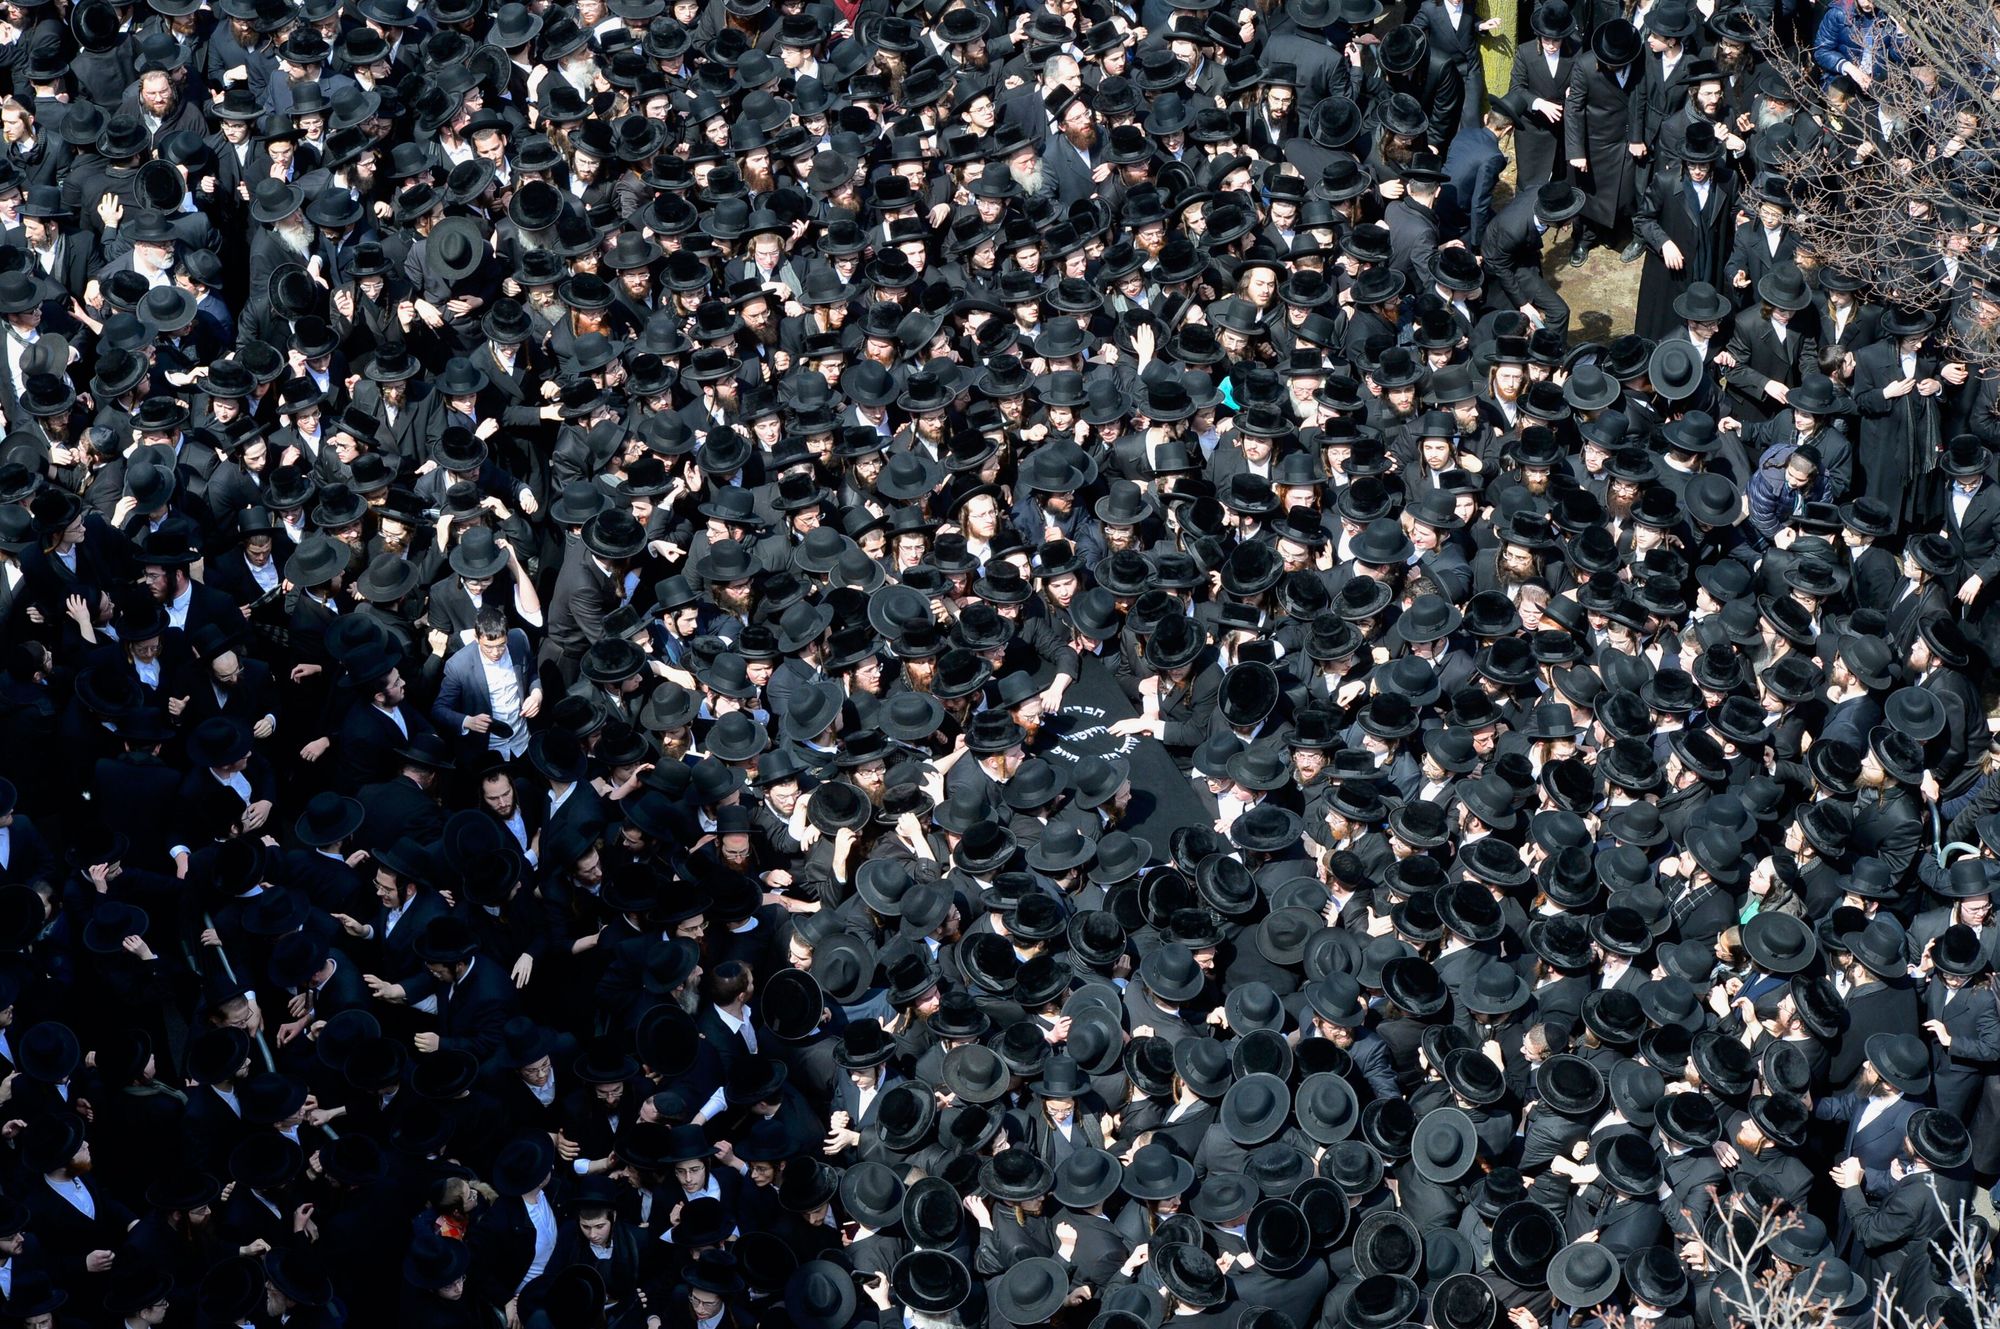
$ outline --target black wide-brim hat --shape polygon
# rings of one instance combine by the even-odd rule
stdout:
[[[989,1285],[993,1312],[1007,1323],[1024,1326],[1043,1324],[1060,1308],[1070,1292],[1069,1275],[1062,1263],[1050,1256],[1035,1256],[1015,1263]]]
[[[1621,1282],[1622,1274],[1617,1258],[1606,1248],[1596,1242],[1576,1241],[1563,1248],[1549,1263],[1547,1279],[1549,1289],[1556,1301],[1574,1308],[1594,1307],[1612,1296]]]
[[[1662,1164],[1657,1151],[1645,1136],[1632,1132],[1617,1132],[1600,1137],[1594,1152],[1594,1159],[1604,1183],[1626,1196],[1650,1198],[1657,1193],[1663,1176]]]
[[[1548,1266],[1565,1242],[1561,1226],[1545,1207],[1532,1201],[1523,1200],[1507,1206],[1494,1218],[1491,1230],[1491,1253],[1494,1270],[1510,1282],[1525,1289],[1546,1286]]]
[[[1384,964],[1382,971],[1382,990],[1391,1002],[1412,1016],[1423,1019],[1436,1015],[1442,1011],[1449,1000],[1450,992],[1433,965],[1419,956],[1409,956],[1391,960]]]
[[[1477,1273],[1461,1272],[1447,1275],[1430,1286],[1430,1322],[1434,1329],[1492,1329],[1499,1312],[1498,1298],[1486,1281]]]
[[[1777,975],[1789,975],[1801,972],[1811,966],[1818,953],[1817,940],[1811,928],[1792,915],[1766,911],[1760,913],[1743,927],[1742,943],[1752,960],[1765,972]]]
[[[1753,1096],[1748,1102],[1748,1112],[1760,1130],[1778,1144],[1788,1148],[1797,1148],[1803,1145],[1812,1114],[1801,1098],[1787,1093]]]
[[[1438,1107],[1426,1114],[1417,1124],[1412,1143],[1411,1158],[1419,1174],[1428,1180],[1440,1184],[1452,1184],[1462,1179],[1472,1168],[1479,1150],[1477,1134],[1470,1117],[1462,1110],[1455,1107]]]
[[[1184,1242],[1173,1242],[1155,1248],[1151,1262],[1153,1271],[1169,1294],[1188,1307],[1205,1308],[1219,1305],[1228,1296],[1226,1283],[1214,1260],[1200,1247]]]
[[[1537,1072],[1536,1085],[1542,1099],[1552,1110],[1565,1116],[1580,1117],[1596,1110],[1605,1100],[1606,1086],[1602,1072],[1596,1065],[1575,1054],[1559,1054],[1548,1059]]]
[[[1964,1122],[1949,1112],[1934,1108],[1921,1108],[1910,1117],[1906,1132],[1912,1151],[1934,1170],[1947,1171],[1964,1167],[1973,1154],[1971,1136]]]
[[[1927,1046],[1915,1034],[1878,1033],[1869,1036],[1865,1045],[1865,1057],[1883,1079],[1907,1095],[1918,1096],[1927,1092],[1931,1084],[1931,1065]]]
[[[1409,1320],[1421,1302],[1421,1291],[1411,1278],[1397,1274],[1378,1273],[1364,1277],[1349,1289],[1341,1309],[1341,1322],[1350,1329],[1390,1329]]]
[[[915,1312],[928,1315],[946,1315],[960,1307],[971,1296],[972,1286],[971,1275],[957,1255],[947,1250],[919,1249],[910,1252],[898,1260],[891,1273],[891,1286],[897,1300]]]

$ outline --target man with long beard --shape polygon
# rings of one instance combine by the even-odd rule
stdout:
[[[768,291],[758,290],[743,297],[739,310],[744,332],[738,343],[749,346],[760,359],[767,362],[779,348],[780,325],[771,295]]]
[[[732,146],[741,152],[739,167],[746,186],[753,195],[766,195],[777,187],[768,140],[755,122],[745,121],[738,124],[732,132]]]
[[[1018,125],[1004,123],[993,133],[994,161],[1004,164],[1009,175],[1022,191],[1024,203],[1039,199],[1053,201],[1056,196],[1054,179],[1041,158],[1041,153]]]
[[[301,187],[281,180],[268,178],[259,182],[251,189],[250,218],[257,224],[250,241],[250,290],[262,296],[269,288],[269,276],[280,266],[293,263],[305,266],[313,245],[314,231],[303,217],[304,191]]]
[[[1090,103],[1085,97],[1060,84],[1046,96],[1045,103],[1051,123],[1058,132],[1047,142],[1047,167],[1058,201],[1065,207],[1092,196],[1098,184],[1110,175],[1111,163],[1099,159],[1098,147],[1100,134]],[[1022,180],[1023,187],[1028,188],[1027,180]]]

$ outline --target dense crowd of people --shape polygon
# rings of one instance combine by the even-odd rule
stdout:
[[[2000,1155],[1999,741],[1989,715],[2000,555],[2000,363],[1979,354],[2000,315],[1985,87],[1956,88],[1878,3],[1375,0],[832,0],[8,0],[0,36],[0,1170],[0,1322],[42,1329],[596,1329],[1733,1329],[1773,1296],[1805,1300],[1784,1324],[1983,1326]],[[1802,245],[1799,208],[1839,206],[1842,170],[1871,156],[1943,169],[1948,196],[1912,201],[1938,239],[1866,262]],[[1643,262],[1616,335],[1584,336],[1562,289]]]

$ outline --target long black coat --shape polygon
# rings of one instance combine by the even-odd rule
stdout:
[[[1902,1177],[1878,1206],[1870,1206],[1861,1187],[1842,1191],[1843,1215],[1852,1242],[1846,1253],[1849,1263],[1865,1277],[1880,1278],[1901,1267],[1911,1253],[1923,1251],[1929,1239],[1945,1225],[1945,1217],[1934,1190],[1934,1180],[1928,1171]]]
[[[1941,440],[1938,424],[1940,397],[1925,397],[1914,389],[1899,398],[1886,397],[1883,390],[1903,378],[1899,342],[1886,340],[1856,351],[1853,391],[1858,413],[1855,490],[1880,499],[1907,527],[1915,523],[1932,507],[1936,457]],[[1916,356],[1915,376],[1920,380],[1938,375],[1939,361],[1927,349]]]
[[[1583,219],[1601,230],[1609,230],[1630,213],[1638,178],[1638,163],[1630,156],[1629,145],[1643,141],[1643,77],[1636,67],[1624,69],[1622,86],[1615,75],[1600,68],[1595,53],[1586,53],[1575,60],[1564,104],[1563,135],[1565,160],[1587,160],[1588,170],[1576,180],[1587,196]]]
[[[1679,168],[1657,173],[1641,196],[1634,219],[1634,230],[1649,250],[1642,276],[1636,320],[1638,334],[1657,339],[1683,323],[1671,306],[1693,282],[1706,282],[1721,289],[1734,226],[1734,192],[1725,178],[1712,176],[1706,205],[1697,210],[1693,191]],[[1661,254],[1671,241],[1684,257],[1680,271],[1670,270]]]
[[[1516,128],[1514,135],[1518,191],[1527,193],[1552,179],[1569,175],[1564,152],[1564,124],[1547,120],[1540,113],[1530,112]],[[1552,71],[1538,39],[1529,38],[1516,47],[1508,90],[1509,94],[1524,94],[1528,100],[1544,100],[1561,106],[1566,100],[1578,62],[1573,43],[1566,42]]]

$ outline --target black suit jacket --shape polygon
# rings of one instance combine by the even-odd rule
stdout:
[[[577,661],[602,634],[603,618],[623,601],[621,586],[601,570],[594,557],[581,542],[571,546],[549,598],[547,622],[549,646],[565,658]]]
[[[421,710],[407,701],[398,709],[408,733],[398,728],[394,721],[367,701],[358,701],[349,708],[343,721],[336,749],[339,757],[338,782],[344,790],[352,794],[366,784],[391,778],[400,772],[401,762],[394,752],[420,734],[433,732],[431,723]]]
[[[1927,1171],[1909,1175],[1896,1182],[1879,1205],[1870,1206],[1862,1187],[1848,1188],[1841,1193],[1843,1215],[1854,1238],[1850,1259],[1864,1277],[1880,1279],[1900,1269],[1911,1254],[1926,1251],[1928,1241],[1945,1226],[1945,1213],[1939,1203],[1935,1176]]]
[[[364,786],[355,795],[365,812],[363,823],[354,840],[355,847],[371,849],[384,848],[403,838],[410,838],[426,844],[435,843],[443,831],[443,814],[437,801],[400,772],[386,780]]]
[[[59,1284],[81,1288],[85,1283],[84,1260],[92,1250],[117,1250],[124,1242],[126,1231],[137,1216],[111,1196],[92,1178],[84,1178],[84,1185],[94,1199],[95,1217],[89,1217],[61,1196],[41,1176],[24,1177],[20,1191],[32,1217],[32,1229],[48,1253],[51,1268]]]
[[[517,1006],[516,990],[503,964],[481,954],[454,985],[438,984],[426,971],[420,976],[403,982],[411,1002],[433,994],[437,996],[440,1050],[469,1052],[483,1064],[502,1048],[502,1028]]]
[[[1920,1027],[1919,1005],[1915,993],[1905,980],[1889,983],[1872,983],[1849,992],[1847,1003],[1849,1025],[1835,1051],[1829,1070],[1830,1081],[1835,1087],[1850,1084],[1858,1073],[1865,1056],[1865,1045],[1869,1036],[1878,1033],[1909,1034]],[[1815,1113],[1823,1119],[1848,1120],[1848,1116],[1827,1110],[1828,1099],[1815,1105]],[[1857,1119],[1860,1109],[1858,1103],[1853,1110]],[[1886,1155],[1878,1165],[1886,1167]]]
[[[1543,237],[1536,226],[1533,195],[1527,195],[1511,201],[1495,215],[1482,238],[1480,250],[1490,274],[1498,281],[1510,305],[1517,307],[1537,300],[1548,288],[1541,274]]]
[[[1988,583],[2000,574],[2000,487],[1988,479],[1969,500],[1961,518],[1948,496],[1944,503],[1946,529],[1957,536],[1963,548],[1966,565]]]
[[[1817,365],[1817,344],[1811,335],[1809,316],[1803,313],[1793,316],[1783,345],[1779,344],[1773,324],[1763,317],[1760,306],[1751,306],[1736,316],[1726,350],[1737,363],[1728,372],[1728,389],[1742,409],[1753,413],[1752,418],[1768,417],[1783,408],[1765,392],[1767,383],[1776,382],[1787,388],[1796,386],[1805,371]]]

